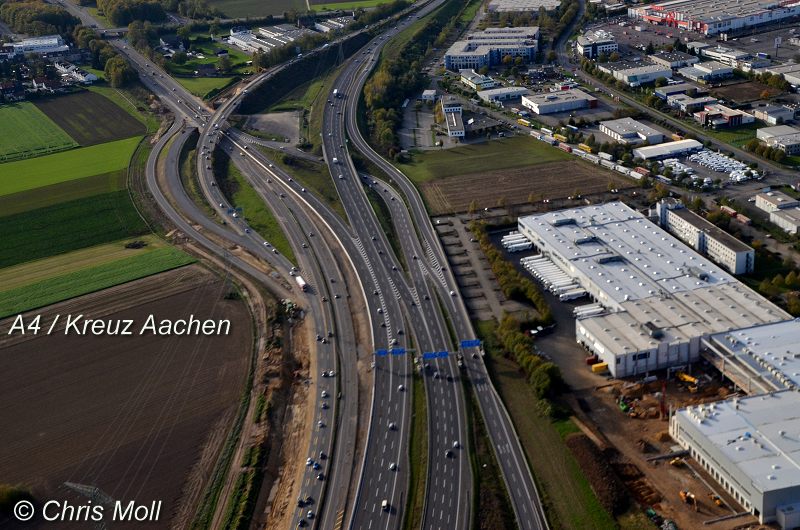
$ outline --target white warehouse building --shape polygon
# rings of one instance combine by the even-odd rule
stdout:
[[[518,228],[540,252],[568,275],[607,310],[604,314],[576,320],[576,341],[598,356],[615,378],[635,375],[695,361],[699,358],[701,339],[712,334],[788,319],[788,314],[739,282],[729,274],[623,203],[612,202],[519,218]]]
[[[800,393],[792,389],[777,392],[688,407],[677,411],[670,418],[669,433],[684,448],[690,451],[691,456],[748,511],[757,517],[761,523],[777,522],[781,528],[788,529],[800,526],[800,443],[797,434],[800,430]]]
[[[653,128],[631,118],[622,118],[619,119],[600,122],[599,130],[619,143],[630,145],[635,145],[646,142],[650,144],[658,144],[664,140],[664,134]]]

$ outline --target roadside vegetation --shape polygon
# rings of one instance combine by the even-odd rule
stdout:
[[[424,383],[421,376],[416,371],[413,375],[413,386],[411,432],[409,459],[410,470],[409,477],[409,494],[406,509],[407,516],[404,521],[404,530],[412,530],[420,527],[424,507],[428,460],[428,431],[427,404]]]
[[[293,263],[297,263],[296,257],[288,240],[277,220],[263,200],[223,150],[218,149],[214,151],[213,164],[214,172],[221,191],[232,205],[242,208],[244,218],[254,230]]]
[[[303,186],[313,191],[347,223],[347,218],[337,190],[331,179],[328,167],[321,163],[313,162],[286,154],[274,157],[274,163],[293,176]],[[266,148],[262,148],[271,158],[275,155],[274,150],[270,152]]]
[[[608,529],[617,527],[614,519],[603,507],[592,490],[586,477],[564,441],[567,435],[580,431],[569,418],[552,419],[546,412],[547,406],[540,405],[541,401],[530,384],[524,371],[504,351],[496,336],[497,323],[493,320],[474,323],[479,336],[483,340],[486,353],[486,364],[493,381],[511,417],[532,470],[536,483],[550,526],[553,530],[579,528]]]

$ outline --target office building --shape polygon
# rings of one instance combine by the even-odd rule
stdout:
[[[491,0],[487,7],[487,11],[491,13],[500,13],[504,12],[521,13],[537,13],[542,6],[547,10],[552,10],[558,8],[561,3],[557,0]]]
[[[755,264],[755,250],[739,240],[688,209],[678,200],[668,198],[660,200],[657,205],[656,210],[660,225],[698,252],[706,256],[732,274],[744,274],[753,272]]]
[[[575,110],[585,108],[596,108],[598,100],[594,97],[578,89],[571,89],[562,91],[522,96],[521,104],[535,113],[542,115]]]
[[[63,53],[69,51],[69,47],[60,35],[48,35],[23,39],[23,41],[11,43],[14,55],[35,54],[48,54]]]
[[[772,23],[800,15],[800,3],[786,0],[668,0],[663,2],[631,7],[628,10],[628,17],[634,20],[670,27],[675,27],[708,35],[713,35],[744,30],[753,27]]]
[[[619,143],[629,145],[637,145],[641,143],[657,144],[663,141],[664,137],[663,133],[654,129],[631,118],[624,118],[620,119],[600,122],[599,130]]]
[[[610,74],[616,79],[623,82],[631,87],[637,87],[646,84],[655,82],[659,78],[672,79],[672,69],[661,65],[653,64],[646,64],[629,61],[618,61],[620,62],[607,63],[598,65],[600,70]]]
[[[538,47],[539,27],[518,27],[516,28],[490,28],[469,34],[466,39],[455,42],[445,54],[445,67],[450,70],[472,69],[476,70],[485,66],[490,67],[501,64],[504,57],[509,56],[514,58],[521,57],[526,63],[534,59]]]
[[[703,126],[707,126],[715,129],[722,128],[732,128],[755,122],[754,116],[740,110],[730,108],[718,103],[704,105],[704,109],[694,113],[694,119]]]
[[[478,73],[472,69],[463,69],[459,71],[461,82],[476,91],[490,89],[498,85],[498,83],[492,78]]]
[[[597,58],[599,55],[604,54],[607,56],[614,52],[618,51],[618,45],[613,35],[609,32],[602,30],[596,30],[585,33],[577,38],[576,47],[578,53],[584,57],[591,59]]]
[[[753,109],[753,113],[756,119],[760,120],[770,125],[778,125],[793,120],[795,115],[795,111],[793,108],[781,105],[764,104]]]

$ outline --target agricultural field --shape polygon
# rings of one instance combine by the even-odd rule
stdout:
[[[85,147],[142,135],[147,131],[142,123],[111,100],[98,93],[90,91],[83,91],[74,94],[38,100],[36,106],[80,145]]]
[[[130,159],[142,137],[133,137],[127,139],[91,146],[31,159],[0,164],[0,197],[58,183],[111,172],[127,168]]]
[[[398,164],[398,168],[418,184],[434,179],[438,179],[465,174],[466,167],[472,173],[539,165],[555,161],[574,160],[572,156],[548,145],[525,136],[516,136],[509,138],[482,143],[465,145],[454,148],[435,151],[415,152],[410,163]]]
[[[537,200],[567,197],[576,193],[586,195],[608,191],[609,187],[621,189],[633,186],[631,181],[620,176],[601,169],[597,166],[575,160],[559,162],[551,162],[523,168],[500,170],[490,170],[445,178],[439,178],[423,182],[420,187],[429,211],[433,215],[467,211],[474,200],[478,208],[493,207],[502,204],[509,205],[527,203],[532,199]],[[472,171],[472,166],[465,164]]]
[[[296,10],[299,12],[304,12],[308,9],[305,0],[272,0],[265,2],[262,0],[209,0],[210,5],[222,11],[227,18],[236,18],[259,17],[270,15],[282,15],[285,11]]]
[[[36,106],[29,102],[20,102],[0,106],[0,162],[29,158],[70,149],[79,146],[74,139]]]
[[[229,319],[232,325],[228,336],[127,336],[64,336],[62,332],[14,341],[4,336],[0,369],[7,384],[0,385],[1,412],[0,461],[4,481],[29,487],[37,499],[64,498],[64,480],[93,484],[115,499],[163,500],[159,527],[188,527],[188,521],[176,521],[176,514],[191,514],[210,476],[225,437],[218,427],[228,424],[236,413],[246,383],[252,352],[252,328],[250,315],[241,301],[224,299],[229,287],[204,269],[195,265],[73,300],[44,310],[42,319],[50,322],[53,314],[85,314],[86,318],[131,319],[141,324],[150,313],[158,319]]]

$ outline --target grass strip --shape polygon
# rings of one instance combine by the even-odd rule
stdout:
[[[425,490],[428,460],[427,409],[424,384],[421,376],[416,371],[413,375],[412,415],[410,448],[409,459],[410,463],[409,484],[409,493],[403,526],[404,530],[411,530],[419,528],[424,510]]]

